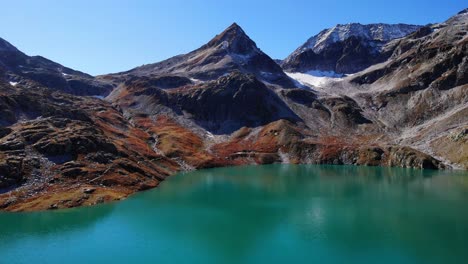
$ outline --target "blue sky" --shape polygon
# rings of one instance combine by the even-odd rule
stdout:
[[[199,47],[234,22],[238,23],[257,44],[262,50],[274,58],[283,58],[313,35],[324,29],[339,23],[343,24],[351,22],[370,23],[376,22],[424,24],[443,21],[468,6],[467,0],[391,0],[364,0],[342,1],[332,0],[314,1],[272,0],[268,1],[244,0],[229,1],[215,0],[132,0],[82,0],[78,1],[32,0],[28,1],[17,0],[13,1],[1,1],[0,36],[8,41],[29,55],[41,55],[69,67],[95,75],[126,70],[140,65],[159,61],[175,55],[188,52]]]

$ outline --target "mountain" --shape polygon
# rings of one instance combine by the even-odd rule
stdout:
[[[157,153],[148,146],[152,136],[131,125],[117,108],[102,100],[88,96],[78,96],[32,83],[24,86],[24,80],[14,86],[0,79],[0,207],[11,210],[54,209],[60,207],[72,207],[82,205],[91,205],[123,198],[134,192],[154,187],[167,176],[179,170],[179,165],[174,161]]]
[[[20,51],[15,47],[5,40],[0,38],[0,76],[8,80],[10,84],[15,85],[18,83],[23,83],[29,85],[35,83],[51,89],[58,90],[73,94],[82,95],[107,95],[113,88],[110,83],[105,82],[101,80],[97,80],[92,76],[63,66],[57,63],[40,56],[29,56]]]
[[[465,84],[468,80],[468,76],[466,72],[467,65],[466,60],[468,17],[468,11],[464,10],[453,17],[442,23],[424,27],[402,39],[396,40],[389,43],[382,48],[385,52],[390,54],[390,59],[384,64],[365,71],[353,78],[353,82],[360,84],[374,84],[385,82],[387,86],[386,90],[398,90],[402,92],[415,91],[422,89],[435,87],[441,90],[445,90]],[[398,79],[398,82],[390,82],[390,79]]]
[[[187,54],[174,57],[165,61],[136,68],[126,72],[101,77],[115,80],[122,83],[111,94],[108,99],[116,104],[128,106],[123,108],[131,116],[142,114],[158,115],[162,114],[169,115],[175,118],[183,118],[192,122],[191,128],[198,127],[211,133],[218,134],[229,134],[245,126],[260,126],[282,119],[297,121],[301,119],[280,98],[274,90],[278,88],[295,89],[297,84],[284,73],[279,65],[267,55],[263,53],[238,25],[234,23],[229,27],[200,48]]]
[[[390,127],[398,128],[400,135],[397,140],[401,144],[415,146],[419,149],[458,164],[465,164],[465,169],[468,161],[468,132],[468,9],[465,9],[445,22],[421,28],[417,31],[404,38],[388,43],[383,49],[391,54],[390,59],[384,63],[372,67],[349,78],[351,85],[358,85],[368,90],[366,99],[377,111],[378,119]]]
[[[412,26],[395,26],[400,30],[357,30],[358,38],[369,37],[364,43],[377,43],[380,62],[364,67],[362,53],[337,53],[347,59],[334,62],[351,69],[365,68],[349,76],[334,74],[316,78],[327,78],[319,87],[305,82],[301,85],[289,78],[277,64],[257,48],[254,43],[236,23],[195,51],[161,62],[136,68],[126,72],[94,77],[67,69],[45,59],[27,56],[5,41],[1,41],[0,110],[0,209],[15,211],[64,208],[122,199],[135,192],[157,186],[166,177],[179,171],[234,165],[284,163],[386,166],[432,169],[459,168],[468,170],[468,11],[464,10],[442,23],[419,27],[403,37]],[[64,72],[76,78],[110,85],[111,93],[103,99],[87,96],[88,92],[33,77],[44,72],[56,77]],[[329,43],[324,33],[320,42],[316,39],[313,45],[322,56],[335,45],[351,45],[357,36]],[[331,64],[320,55],[321,61],[321,66]],[[349,35],[356,30],[338,31]]]
[[[339,24],[332,28],[323,30],[318,34],[310,38],[283,61],[282,66],[287,72],[328,71],[332,71],[338,73],[354,73],[364,69],[373,64],[384,61],[388,58],[386,54],[382,54],[382,48],[385,44],[394,39],[401,38],[421,28],[422,26],[402,24],[372,24],[364,25],[357,23],[351,23],[343,25]]]
[[[6,41],[0,38],[0,197],[0,208],[7,208],[11,210],[48,209],[98,204],[107,201],[121,199],[136,191],[154,187],[167,176],[179,170],[180,166],[174,161],[147,148],[150,136],[132,126],[117,108],[93,95],[105,96],[115,87],[104,79],[99,80],[90,75],[76,71],[39,56],[28,56]],[[157,164],[150,161],[158,159]]]
[[[161,62],[142,66],[120,74],[121,75],[134,75],[138,76],[161,75],[174,75],[186,77],[204,81],[216,79],[226,74],[235,70],[245,73],[253,74],[260,80],[285,87],[296,87],[296,84],[287,76],[276,62],[258,48],[255,42],[251,40],[240,26],[235,23],[201,47],[187,54],[176,56]]]

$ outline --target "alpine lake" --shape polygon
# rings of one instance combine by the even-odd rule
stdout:
[[[219,168],[182,173],[169,177],[157,188],[131,196],[126,200],[97,206],[51,211],[20,213],[0,212],[0,264],[25,263],[204,263],[425,263],[468,263],[468,171],[444,171],[373,167],[277,164],[273,165]]]

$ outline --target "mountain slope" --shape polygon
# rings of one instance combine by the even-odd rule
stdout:
[[[369,107],[376,109],[376,117],[388,127],[393,127],[399,131],[396,141],[400,144],[410,145],[444,159],[458,164],[462,167],[468,168],[468,156],[463,150],[468,148],[466,130],[468,123],[468,10],[464,10],[446,22],[423,28],[404,38],[390,42],[383,48],[392,54],[390,59],[385,63],[374,66],[363,72],[351,77],[350,81],[352,85],[359,85],[362,90],[368,90],[365,96]],[[447,149],[447,145],[452,146],[451,150]]]
[[[78,95],[106,95],[114,88],[108,83],[101,80],[97,80],[93,77],[89,75],[63,66],[40,56],[28,56],[6,41],[0,38],[0,75],[14,85],[21,82],[30,85],[34,83],[56,90]]]
[[[387,58],[381,51],[383,45],[394,39],[403,37],[417,30],[421,26],[402,24],[374,24],[364,25],[357,23],[342,25],[338,25],[332,28],[324,30],[312,37],[304,44],[297,49],[283,61],[282,66],[287,72],[305,72],[314,70],[323,71],[331,71],[339,73],[353,73],[364,69],[373,64],[383,61]]]
[[[10,89],[8,84],[0,81],[0,206],[12,210],[50,209],[97,204],[107,201],[121,199],[136,191],[154,187],[166,176],[179,170],[179,164],[157,153],[149,147],[150,135],[132,126],[119,111],[107,102],[87,96],[75,96],[39,86],[26,87],[19,83],[14,89]]]

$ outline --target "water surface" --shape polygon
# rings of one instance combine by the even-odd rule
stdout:
[[[217,263],[468,263],[468,174],[462,171],[443,171],[341,166],[287,165],[267,165],[204,170],[172,176],[158,188],[136,195],[125,201],[93,207],[30,213],[0,213],[0,263]]]

